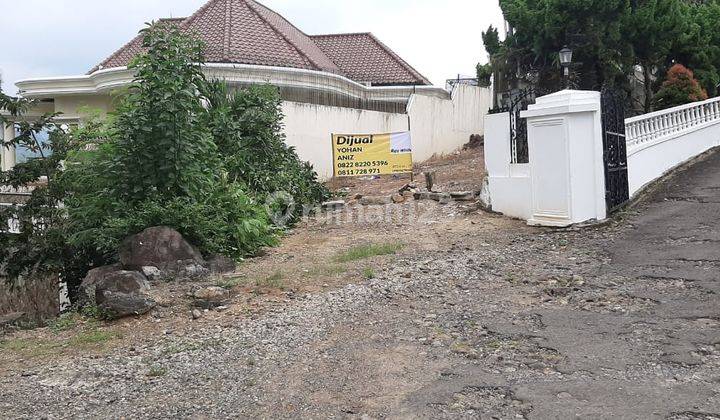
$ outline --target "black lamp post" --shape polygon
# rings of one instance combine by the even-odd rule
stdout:
[[[564,77],[565,85],[566,89],[569,88],[569,69],[572,62],[573,54],[572,50],[565,45],[562,50],[559,51],[559,55],[560,63],[564,70]]]

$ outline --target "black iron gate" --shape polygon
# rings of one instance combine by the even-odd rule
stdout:
[[[506,106],[491,110],[490,113],[496,113],[509,112],[510,116],[511,161],[511,163],[529,163],[529,154],[527,124],[525,120],[520,116],[521,112],[527,110],[529,105],[534,104],[535,100],[538,95],[538,90],[533,87],[529,88],[517,90],[507,94],[507,98],[505,101]]]
[[[627,160],[625,128],[625,102],[621,94],[610,89],[603,89],[601,96],[602,104],[602,121],[605,173],[606,201],[608,214],[623,206],[629,199],[628,169]]]

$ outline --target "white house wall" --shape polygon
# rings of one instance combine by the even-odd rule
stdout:
[[[112,110],[112,104],[111,96],[107,95],[70,95],[68,96],[59,96],[55,98],[55,112],[63,112],[63,117],[70,118],[79,118],[80,111],[84,108],[106,112]]]
[[[510,113],[503,113],[493,114],[485,116],[485,141],[484,148],[486,169],[488,173],[488,184],[492,209],[507,216],[527,220],[532,216],[532,197],[530,171],[530,164],[511,164]]]

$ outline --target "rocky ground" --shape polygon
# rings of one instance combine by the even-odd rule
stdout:
[[[411,202],[399,206],[422,217],[388,216],[352,218],[368,209],[345,210],[332,217],[309,221],[269,254],[242,267],[244,277],[266,279],[237,285],[235,301],[225,312],[208,312],[194,322],[188,315],[189,308],[167,303],[149,317],[100,326],[76,325],[69,331],[37,331],[13,334],[0,340],[0,418],[171,418],[303,417],[320,418],[621,418],[720,419],[720,230],[716,219],[720,211],[720,154],[715,154],[664,184],[644,202],[608,224],[591,228],[558,230],[535,228],[457,203]],[[337,256],[357,243],[395,243],[403,246],[394,254],[352,261],[340,268]],[[174,300],[183,295],[182,286],[177,284]]]

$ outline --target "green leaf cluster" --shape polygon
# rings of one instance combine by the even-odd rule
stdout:
[[[0,208],[0,218],[18,220],[21,234],[10,234],[8,226],[0,225],[0,267],[9,281],[59,273],[73,292],[89,269],[116,261],[117,247],[124,238],[152,226],[168,226],[176,229],[209,256],[220,254],[239,259],[276,243],[278,227],[273,225],[264,206],[265,198],[278,191],[285,191],[294,200],[293,221],[302,213],[302,205],[314,205],[329,195],[311,166],[301,161],[293,149],[286,145],[282,133],[282,115],[278,90],[270,85],[232,91],[223,81],[207,81],[202,71],[202,45],[195,38],[168,24],[151,24],[144,32],[144,52],[131,64],[136,76],[113,116],[106,118],[89,112],[78,127],[70,129],[58,125],[55,113],[32,121],[23,117],[33,102],[0,94],[0,108],[9,111],[19,133],[12,145],[25,147],[41,155],[0,174],[0,185],[35,186],[28,203]],[[41,132],[50,132],[48,141],[41,143],[37,139]]]
[[[645,101],[642,105],[646,112],[652,108],[654,95],[661,86],[663,77],[672,64],[681,63],[693,70],[703,88],[714,95],[720,78],[720,33],[717,29],[717,23],[720,19],[720,1],[656,0],[498,0],[512,32],[501,43],[497,39],[497,30],[491,26],[483,35],[483,40],[495,72],[510,86],[528,80],[528,74],[537,74],[540,87],[551,90],[560,88],[562,84],[558,51],[566,44],[574,50],[572,73],[575,77],[574,84],[580,88],[597,90],[604,85],[614,85],[630,91],[632,80],[641,72],[638,79],[653,81],[645,84]]]

